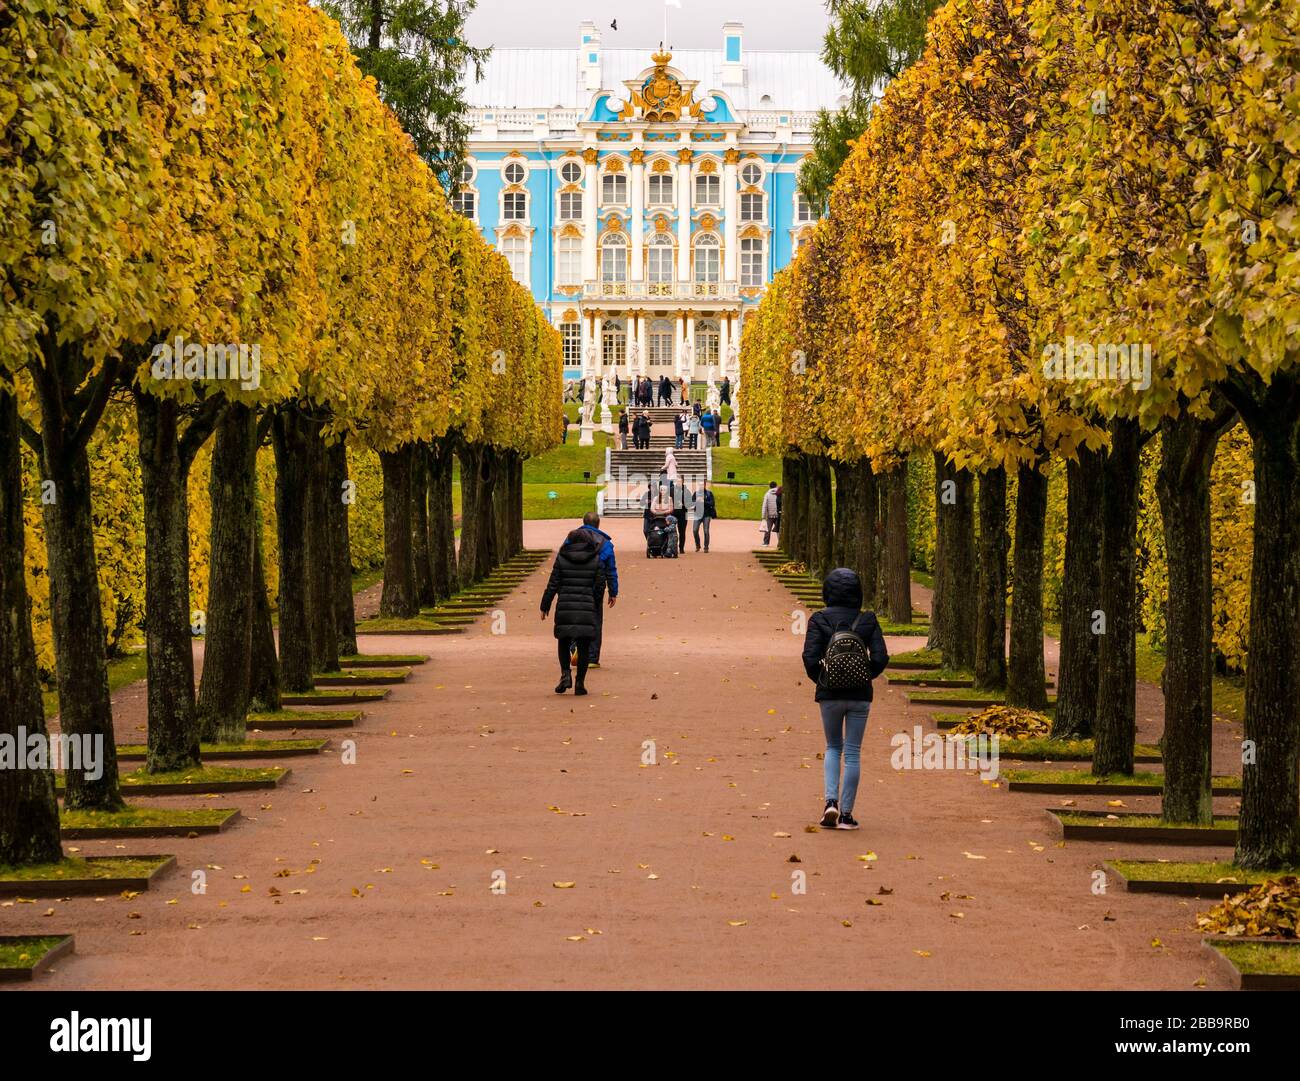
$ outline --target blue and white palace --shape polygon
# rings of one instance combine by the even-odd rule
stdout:
[[[585,22],[576,49],[496,48],[481,81],[468,86],[473,131],[456,204],[509,260],[517,279],[528,286],[564,336],[566,375],[641,374],[704,379],[711,368],[734,369],[744,314],[754,309],[772,275],[789,262],[816,217],[797,191],[797,167],[811,150],[810,133],[818,107],[834,108],[844,100],[844,88],[812,52],[746,52],[742,23],[724,24],[717,50],[658,51],[604,48],[595,23]]]

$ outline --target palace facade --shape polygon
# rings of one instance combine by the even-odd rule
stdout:
[[[515,277],[529,288],[563,335],[566,376],[641,373],[700,379],[735,364],[743,321],[775,273],[788,263],[816,217],[797,189],[798,164],[811,150],[811,128],[818,109],[842,104],[846,90],[812,52],[746,52],[742,23],[725,23],[717,50],[658,51],[605,48],[595,23],[585,22],[576,49],[494,48],[482,81],[468,85],[473,130],[455,204],[509,260]]]

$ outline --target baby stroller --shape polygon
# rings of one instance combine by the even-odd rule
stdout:
[[[650,527],[647,536],[647,558],[676,558],[678,554],[677,547],[678,532],[674,518],[670,516],[659,515],[651,518]]]

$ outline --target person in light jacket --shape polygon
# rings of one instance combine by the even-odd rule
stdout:
[[[777,499],[776,482],[770,481],[768,489],[763,498],[760,515],[764,524],[763,541],[764,546],[769,546],[771,534],[775,529],[779,512]]]

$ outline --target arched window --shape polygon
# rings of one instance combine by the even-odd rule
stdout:
[[[647,281],[652,284],[670,283],[674,276],[674,260],[675,250],[671,233],[656,233],[649,241],[646,251],[646,273]]]
[[[582,283],[582,240],[579,236],[562,236],[557,243],[556,254],[557,263],[556,274],[557,284],[563,286],[574,286]]]
[[[647,335],[648,367],[671,367],[674,362],[674,322],[667,319],[656,319],[649,324]]]
[[[717,283],[720,279],[721,256],[719,239],[715,234],[706,233],[697,237],[694,243],[694,280],[698,283]]]
[[[720,331],[719,322],[714,319],[698,319],[695,325],[695,359],[698,364],[705,367],[719,364]]]
[[[601,248],[602,278],[603,282],[626,283],[628,274],[627,253],[627,240],[621,233],[608,234],[603,238]]]
[[[563,181],[568,184],[574,184],[578,182],[582,175],[582,168],[576,161],[566,161],[561,167],[560,174]]]
[[[602,321],[602,364],[607,367],[617,367],[626,364],[627,336],[626,321],[620,318],[607,318]]]

